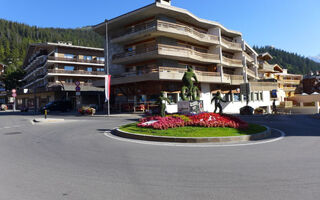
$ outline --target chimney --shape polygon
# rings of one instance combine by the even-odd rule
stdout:
[[[171,7],[171,0],[156,0],[156,2],[167,5],[170,5]]]

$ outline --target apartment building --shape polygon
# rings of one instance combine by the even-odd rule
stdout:
[[[193,68],[199,81],[198,87],[200,88],[205,111],[213,111],[214,107],[211,103],[212,94],[219,90],[227,96],[228,103],[224,105],[224,112],[239,112],[239,106],[245,105],[245,98],[240,92],[240,84],[252,81],[250,100],[253,107],[270,106],[270,90],[277,87],[274,83],[260,82],[259,71],[258,54],[243,40],[242,33],[228,29],[219,23],[199,18],[186,10],[172,6],[170,0],[157,0],[153,3],[144,7],[99,24],[94,27],[95,31],[107,38],[108,57],[110,73],[112,75],[111,86],[114,108],[119,106],[123,109],[134,108],[139,104],[148,105],[156,100],[161,91],[165,91],[166,95],[175,103],[181,99],[179,93],[182,86],[182,78],[188,66]],[[177,104],[167,106],[167,112],[177,112]]]
[[[6,91],[3,77],[4,75],[6,65],[5,67],[5,65],[0,63],[0,104],[2,104],[6,103]]]
[[[259,54],[258,58],[259,64],[259,77],[262,79],[272,79],[276,81],[277,83],[277,95],[275,95],[280,102],[285,101],[285,99],[289,97],[293,97],[295,93],[299,93],[301,92],[299,87],[303,76],[299,74],[289,74],[287,70],[288,69],[283,69],[280,65],[276,64],[269,64],[268,61],[272,60],[272,56],[268,53],[267,52],[265,53]]]
[[[88,105],[93,104],[101,107],[104,101],[103,88],[95,87],[93,83],[98,80],[104,80],[105,75],[104,68],[104,50],[100,48],[77,46],[67,43],[60,42],[58,43],[51,43],[43,43],[31,44],[28,49],[23,65],[26,74],[23,80],[22,80],[24,84],[23,89],[18,92],[17,100],[18,106],[27,107],[34,107],[34,102],[36,102],[36,108],[40,108],[49,102],[56,100],[68,100],[72,102],[74,109],[80,105]],[[76,98],[76,83],[79,84],[80,90],[80,97]]]
[[[316,71],[315,73],[311,72],[304,77],[302,81],[303,85],[303,92],[307,94],[315,94],[320,93],[320,71]]]

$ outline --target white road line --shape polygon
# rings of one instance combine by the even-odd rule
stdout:
[[[185,147],[226,147],[245,146],[256,145],[260,144],[264,144],[278,141],[284,138],[286,134],[282,131],[278,129],[272,128],[270,129],[280,132],[280,136],[276,138],[264,141],[255,142],[249,143],[227,144],[202,144],[196,143],[198,144],[184,143],[179,143],[159,142],[147,141],[139,140],[129,139],[115,136],[109,132],[107,131],[103,134],[106,136],[113,139],[125,142],[128,142],[142,144],[150,145],[165,146]]]

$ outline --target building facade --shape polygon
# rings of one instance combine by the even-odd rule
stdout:
[[[224,112],[231,113],[239,113],[239,107],[244,106],[246,101],[244,96],[240,92],[240,84],[252,82],[251,94],[248,96],[253,107],[270,106],[270,90],[277,87],[275,83],[267,82],[260,82],[259,71],[258,54],[244,41],[240,32],[227,29],[219,23],[199,18],[188,11],[171,5],[171,1],[158,0],[154,3],[95,26],[95,31],[107,38],[106,52],[108,57],[108,65],[112,76],[111,85],[114,108],[121,110],[132,110],[141,109],[141,103],[146,110],[155,102],[161,91],[165,91],[166,95],[175,103],[180,100],[180,90],[182,86],[182,78],[188,66],[192,67],[196,73],[199,84],[197,85],[200,89],[205,111],[213,111],[214,107],[211,103],[212,94],[221,91],[228,102],[224,104]],[[177,112],[177,104],[167,106],[167,112]]]
[[[102,88],[95,87],[93,83],[98,80],[104,80],[105,75],[104,68],[104,50],[100,48],[96,48],[72,45],[71,43],[60,43],[47,43],[31,44],[28,49],[26,57],[24,61],[23,68],[25,70],[26,74],[23,80],[22,80],[24,84],[23,89],[18,92],[17,100],[18,106],[32,108],[32,107],[39,108],[52,101],[59,100],[66,100],[71,101],[74,109],[75,109],[81,105],[94,105],[98,107],[102,106],[104,99],[103,93],[104,89]],[[80,94],[77,98],[76,89],[77,83],[80,88]]]
[[[316,71],[315,73],[311,72],[303,78],[303,92],[307,94],[318,93],[320,93],[320,71]]]

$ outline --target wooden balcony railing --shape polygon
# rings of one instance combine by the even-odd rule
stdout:
[[[55,73],[70,74],[85,75],[105,75],[105,72],[95,71],[90,71],[92,72],[87,71],[77,70],[71,71],[60,69],[48,69],[48,73]]]
[[[219,39],[218,36],[204,33],[196,30],[191,27],[174,23],[167,22],[163,21],[158,21],[157,24],[158,27],[163,28],[169,29],[173,29],[176,31],[178,31],[184,33],[189,33],[198,38],[204,40],[218,42]]]
[[[221,38],[222,43],[229,47],[229,48],[233,48],[240,49],[242,48],[241,43],[239,43],[231,42],[227,40],[222,37]]]
[[[154,20],[156,21],[148,22],[150,23],[141,24],[131,27],[125,30],[120,31],[111,36],[111,40],[120,37],[125,36],[142,31],[145,31],[149,29],[156,28],[156,27],[164,29],[166,31],[170,31],[170,29],[172,29],[179,32],[183,34],[190,34],[194,36],[199,39],[203,40],[212,41],[217,43],[219,40],[218,36],[205,33],[201,32],[198,31],[189,26],[163,21],[159,20]]]
[[[94,60],[95,59],[91,60],[87,60],[76,58],[65,58],[59,57],[49,56],[48,59],[49,60],[61,61],[76,62],[87,63],[100,64],[104,64],[104,61]]]
[[[242,60],[236,59],[226,58],[228,57],[223,56],[223,61],[229,63],[231,65],[242,65]]]
[[[219,60],[219,55],[217,54],[205,53],[196,51],[196,50],[190,48],[178,46],[159,44],[155,44],[154,46],[150,46],[146,48],[128,52],[124,52],[113,55],[113,59],[115,60],[117,59],[129,57],[142,54],[161,51],[161,53],[170,52],[174,52],[176,56],[195,56],[201,59]]]
[[[256,60],[254,58],[245,52],[243,52],[246,58],[249,62],[253,62]]]
[[[252,76],[255,77],[256,76],[254,71],[248,68],[247,69],[247,73]]]

